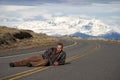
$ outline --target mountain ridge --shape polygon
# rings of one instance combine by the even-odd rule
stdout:
[[[22,29],[26,29],[33,30],[35,32],[40,33],[44,33],[48,35],[54,35],[52,36],[62,35],[60,36],[69,35],[73,35],[77,33],[82,33],[80,34],[88,35],[94,37],[92,36],[101,37],[103,36],[111,33],[115,33],[119,34],[120,33],[120,29],[115,27],[112,27],[106,24],[101,21],[94,18],[92,19],[82,18],[78,16],[77,17],[69,16],[56,16],[58,17],[53,17],[52,19],[40,21],[36,21],[26,22],[18,26],[17,28]]]

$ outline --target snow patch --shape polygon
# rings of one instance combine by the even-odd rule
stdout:
[[[120,29],[119,29],[116,27],[113,28],[109,26],[101,21],[96,19],[92,19],[88,18],[88,20],[85,16],[85,18],[81,18],[80,16],[55,16],[57,17],[53,17],[50,19],[45,20],[41,21],[36,21],[26,22],[18,26],[17,28],[22,29],[26,29],[33,30],[35,32],[40,33],[44,33],[50,35],[70,35],[78,32],[81,33],[93,36],[98,36],[106,34],[112,31],[115,31],[120,32]]]

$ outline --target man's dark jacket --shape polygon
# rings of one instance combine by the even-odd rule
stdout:
[[[56,53],[57,49],[55,48],[51,48],[47,50],[46,50],[43,55],[44,58],[47,59],[48,59],[48,65],[52,65],[56,60],[59,64],[60,65],[64,65],[65,64],[66,54],[63,50],[61,52],[57,53]],[[55,55],[54,54],[58,54],[56,58],[53,60],[51,57],[51,55]]]

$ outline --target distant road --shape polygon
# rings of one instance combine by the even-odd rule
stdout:
[[[71,44],[64,48],[67,54],[67,61],[66,65],[54,67],[53,66],[47,67],[31,67],[33,68],[27,67],[18,67],[12,68],[8,66],[9,62],[16,60],[22,59],[23,58],[28,57],[42,53],[43,53],[43,51],[39,52],[41,51],[34,52],[27,54],[8,56],[4,57],[0,57],[0,78],[4,80],[120,80],[120,43],[111,42],[95,41],[91,41],[83,40],[85,41],[79,40],[81,41],[75,41]],[[22,52],[24,52],[23,50]]]

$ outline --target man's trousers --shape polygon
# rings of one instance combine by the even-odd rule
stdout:
[[[12,62],[13,63],[15,67],[23,66],[27,66],[29,64],[33,64],[31,65],[35,67],[40,66],[44,66],[48,64],[48,60],[43,58],[43,57],[40,53],[40,55],[35,56],[23,59],[23,60]]]

